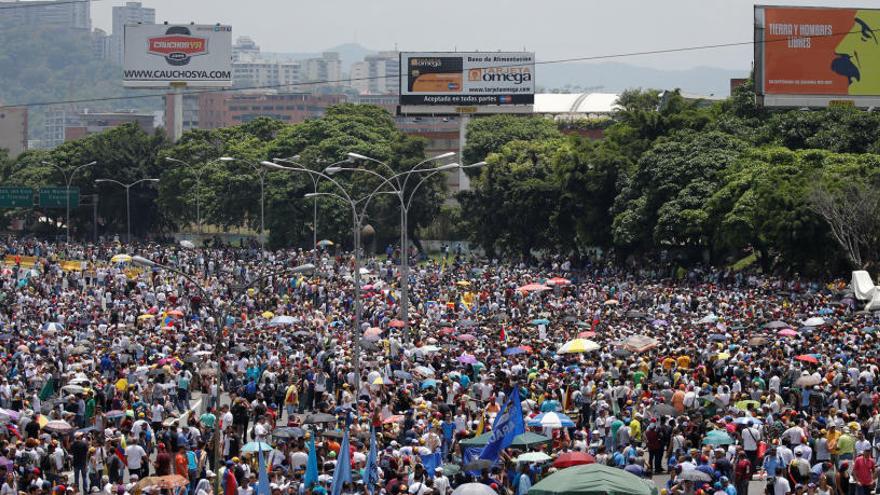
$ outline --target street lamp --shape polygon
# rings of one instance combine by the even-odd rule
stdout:
[[[156,270],[162,270],[177,274],[191,283],[200,293],[205,301],[210,301],[211,306],[206,306],[214,320],[215,331],[209,334],[205,328],[207,334],[213,336],[212,348],[213,356],[219,366],[222,356],[221,350],[222,342],[222,327],[225,317],[224,313],[228,313],[241,297],[246,294],[249,289],[271,277],[287,273],[313,273],[317,268],[312,264],[305,264],[289,268],[284,268],[269,273],[253,280],[245,286],[239,287],[225,305],[225,309],[214,305],[215,300],[201,284],[190,275],[173,267],[161,264],[140,256],[132,256],[132,263],[135,265]],[[220,428],[214,428],[214,446],[215,470],[219,470],[221,458]],[[217,377],[218,397],[223,391],[223,381],[220,376]]]
[[[416,191],[428,178],[443,171],[460,168],[459,164],[447,164],[431,169],[421,169],[421,165],[455,156],[453,152],[444,153],[421,161],[405,172],[397,173],[386,163],[380,160],[357,153],[351,152],[346,155],[353,160],[366,161],[376,163],[391,171],[392,177],[388,178],[372,170],[361,168],[328,167],[325,172],[329,174],[335,174],[343,171],[364,172],[382,179],[388,179],[390,186],[398,196],[401,209],[400,215],[401,257],[400,280],[401,293],[400,318],[404,325],[404,335],[408,337],[409,327],[409,270],[408,241],[408,212]],[[407,186],[411,176],[416,173],[431,172],[420,180],[407,197]],[[481,164],[473,164],[466,168],[481,166]]]
[[[195,174],[196,182],[196,203],[197,225],[198,233],[201,237],[202,231],[202,222],[200,212],[201,186],[201,176],[209,169],[206,167],[196,170]],[[170,157],[165,157],[166,161],[181,164],[191,169],[194,168],[191,164],[182,160]],[[207,164],[214,163],[212,162],[207,162]]]
[[[74,168],[69,174],[62,168],[56,164],[46,161],[41,161],[45,165],[52,166],[61,172],[65,180],[66,188],[65,186],[66,200],[66,237],[65,242],[70,243],[70,187],[76,172],[83,168],[96,164],[98,162],[94,161],[80,165]]]
[[[313,238],[312,249],[317,249],[317,232],[318,210],[318,196],[316,195],[313,202]],[[272,162],[282,162],[289,163],[298,167],[307,168],[299,162],[300,157],[298,154],[287,158],[273,158]],[[312,181],[314,194],[318,192],[318,184],[320,181],[321,177],[313,174],[307,174]],[[336,166],[342,163],[349,163],[348,159],[332,164],[331,167]]]
[[[153,178],[144,178],[131,183],[127,184],[111,179],[96,179],[95,184],[106,183],[112,183],[120,186],[125,189],[126,197],[127,234],[127,243],[131,243],[131,229],[130,206],[130,188],[143,182],[159,182],[159,179]]]
[[[263,238],[264,236],[264,179],[266,171],[257,164],[249,161],[227,156],[219,158],[221,162],[234,162],[236,161],[245,163],[253,168],[257,174],[260,181],[260,236],[259,234],[261,248],[264,248],[265,242]]]

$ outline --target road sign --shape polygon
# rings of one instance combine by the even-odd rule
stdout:
[[[0,187],[0,208],[8,208],[29,207],[33,207],[33,189],[25,187]]]
[[[66,187],[48,187],[39,189],[39,205],[43,208],[67,208],[66,194]],[[70,187],[70,207],[74,208],[79,206],[79,202],[80,196],[78,187]]]

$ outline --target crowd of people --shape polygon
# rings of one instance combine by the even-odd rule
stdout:
[[[672,270],[656,265],[640,270],[556,260],[534,265],[507,263],[454,253],[411,268],[409,321],[401,321],[398,268],[393,255],[366,257],[361,271],[362,319],[355,327],[354,257],[332,247],[315,251],[173,245],[61,244],[6,238],[0,247],[5,260],[0,277],[0,476],[0,495],[90,493],[126,495],[169,489],[193,495],[322,494],[332,493],[337,461],[350,464],[351,481],[342,484],[342,493],[447,495],[468,483],[482,483],[498,494],[525,495],[534,484],[571,464],[595,463],[618,467],[672,494],[747,494],[750,485],[772,494],[874,494],[880,443],[877,316],[862,311],[845,282],[778,278],[756,273],[702,268]],[[496,419],[515,390],[530,439],[506,445],[496,460],[480,458]],[[138,265],[130,257],[141,256],[159,265]]]

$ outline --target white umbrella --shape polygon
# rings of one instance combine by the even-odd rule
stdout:
[[[452,495],[497,495],[497,493],[489,486],[482,483],[466,483],[458,486],[452,493]]]
[[[189,240],[181,240],[179,244],[183,247],[189,249],[193,249],[195,246],[193,242]]]
[[[825,325],[826,321],[821,317],[811,317],[801,322],[803,326],[808,327],[815,327]]]
[[[561,413],[553,412],[545,412],[528,421],[528,426],[532,427],[553,428],[567,428],[575,426],[574,422],[567,416]]]
[[[544,462],[551,459],[551,457],[543,452],[529,452],[523,454],[516,458],[516,462]]]

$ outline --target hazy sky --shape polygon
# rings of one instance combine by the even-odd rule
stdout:
[[[234,36],[250,35],[266,52],[313,52],[352,41],[371,49],[430,50],[534,50],[538,60],[605,55],[640,51],[748,41],[752,39],[753,4],[814,5],[849,7],[867,6],[877,0],[791,0],[787,1],[711,0],[342,0],[143,0],[144,5],[156,8],[157,21],[211,23],[219,22],[232,25]],[[697,66],[712,66],[733,69],[749,69],[753,57],[750,45],[670,54],[618,58],[613,60],[658,68],[687,68]],[[124,4],[124,0],[101,0],[92,3],[92,18],[95,26],[111,30],[111,6]]]

